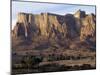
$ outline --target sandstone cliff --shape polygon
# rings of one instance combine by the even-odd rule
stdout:
[[[35,14],[23,13],[19,13],[17,17],[17,21],[15,26],[13,30],[12,31],[12,38],[14,39],[13,41],[15,44],[15,40],[18,41],[19,41],[19,38],[21,38],[21,40],[26,41],[25,39],[29,40],[27,41],[31,40],[31,44],[32,43],[34,39],[38,39],[40,41],[43,39],[51,41],[53,40],[57,43],[61,45],[61,46],[66,45],[66,46],[72,42],[74,43],[74,41],[86,41],[87,43],[87,40],[92,41],[94,44],[95,40],[95,33],[96,29],[95,26],[96,28],[95,21],[96,23],[96,18],[94,14],[86,14],[85,11],[78,10],[75,14],[58,15],[56,14],[47,13]]]

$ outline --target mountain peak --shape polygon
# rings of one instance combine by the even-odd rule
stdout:
[[[18,14],[16,25],[13,30],[13,37],[17,38],[24,37],[30,39],[39,38],[44,39],[44,37],[49,40],[50,39],[56,40],[57,41],[69,39],[74,39],[79,38],[79,40],[84,40],[88,38],[86,37],[92,38],[90,37],[94,37],[95,31],[95,16],[90,16],[85,14],[85,11],[78,10],[74,15],[72,14],[68,14],[64,16],[56,14],[48,13],[35,14],[25,13],[22,12]]]
[[[83,12],[80,8],[79,10],[75,12],[74,16],[77,18],[84,18],[86,14],[84,10]]]

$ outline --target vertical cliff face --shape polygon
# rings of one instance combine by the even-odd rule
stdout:
[[[96,19],[94,14],[87,14],[83,11],[79,10],[74,14],[72,14],[60,15],[48,13],[34,14],[23,13],[19,13],[17,17],[17,21],[15,26],[13,30],[12,31],[12,37],[18,40],[18,38],[22,37],[27,39],[30,40],[34,39],[39,38],[41,37],[42,39],[46,38],[47,40],[51,39],[54,40],[54,38],[57,42],[62,43],[59,41],[65,42],[64,44],[67,42],[64,40],[71,40],[78,39],[80,41],[86,41],[87,39],[91,40],[89,39],[95,40],[95,30],[96,32],[95,27],[96,27],[95,23]]]
[[[32,37],[32,36],[36,29],[34,21],[34,16],[32,14],[20,13],[19,13],[17,17],[17,21],[15,26],[13,30],[13,36],[16,37],[16,38],[21,36],[26,37]]]
[[[42,36],[43,36],[47,37],[56,35],[57,31],[58,33],[62,33],[63,32],[64,33],[62,25],[59,23],[60,18],[58,18],[63,16],[57,15],[56,15],[48,13],[42,13],[38,15],[27,14],[23,13],[19,13],[17,18],[18,18],[16,25],[13,30],[14,34],[16,37],[21,36],[17,34],[21,34],[21,32],[23,33],[23,36],[28,37],[31,33],[31,37],[35,37],[33,36],[39,34]],[[21,31],[19,30],[23,30]]]
[[[78,10],[74,15],[77,21],[76,20],[78,27],[79,25],[79,29],[77,30],[80,30],[80,40],[83,41],[87,39],[88,38],[96,37],[95,36],[95,32],[96,28],[94,27],[96,27],[95,22],[96,24],[96,19],[94,14],[86,14],[84,11]]]
[[[74,35],[77,35],[77,31],[78,31],[74,16],[70,14],[63,16],[58,15],[54,14],[46,13],[42,13],[38,15],[27,14],[23,13],[19,13],[17,18],[18,18],[16,25],[14,28],[15,37],[16,36],[21,36],[17,34],[23,34],[23,36],[27,37],[31,34],[32,37],[37,34],[41,34],[39,35],[47,37],[51,36],[52,37],[57,36],[61,37],[59,36],[61,33],[61,36],[67,36],[74,37]]]
[[[96,20],[94,15],[92,14],[88,15],[82,20],[82,25],[81,32],[80,39],[83,40],[87,38],[90,38],[95,37],[96,29],[96,23],[95,25]]]

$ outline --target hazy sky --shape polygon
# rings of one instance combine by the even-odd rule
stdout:
[[[56,13],[57,14],[64,15],[68,13],[74,13],[78,10],[81,9],[82,11],[86,11],[87,14],[92,13],[96,14],[95,13],[95,6],[90,6],[76,5],[61,4],[57,4],[43,3],[29,2],[24,2],[12,1],[12,25],[14,25],[16,21],[16,17],[19,12],[23,12],[28,13],[38,14],[42,12]]]

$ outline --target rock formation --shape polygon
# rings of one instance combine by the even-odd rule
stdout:
[[[86,14],[85,11],[78,10],[75,14],[58,15],[57,14],[47,13],[36,14],[24,13],[19,13],[17,17],[17,21],[15,26],[13,30],[12,31],[12,38],[14,38],[13,42],[15,42],[15,40],[20,40],[17,38],[21,38],[23,37],[22,41],[24,39],[32,40],[37,39],[40,41],[42,41],[38,39],[42,38],[43,39],[45,38],[47,40],[54,40],[58,43],[62,44],[63,42],[63,45],[67,43],[71,44],[67,41],[70,40],[71,42],[75,42],[71,40],[75,40],[77,39],[79,41],[86,41],[88,39],[92,39],[93,41],[93,37],[95,41],[96,24],[95,26],[96,18],[94,14]]]

